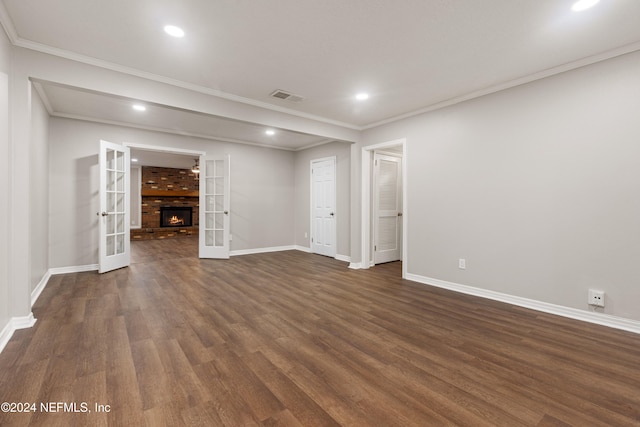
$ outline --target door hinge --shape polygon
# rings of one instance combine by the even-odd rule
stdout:
[[[377,246],[374,245],[374,251],[377,251]]]

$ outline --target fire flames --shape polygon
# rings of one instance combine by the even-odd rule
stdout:
[[[169,224],[172,225],[184,225],[184,219],[182,218],[180,218],[175,215],[169,219]]]

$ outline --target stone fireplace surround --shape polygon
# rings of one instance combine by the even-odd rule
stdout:
[[[140,229],[131,229],[131,240],[145,240],[174,238],[198,235],[199,215],[199,183],[197,175],[189,170],[171,168],[142,166],[141,171],[141,208],[142,212]],[[192,227],[160,227],[160,210],[161,206],[184,207],[192,207]]]

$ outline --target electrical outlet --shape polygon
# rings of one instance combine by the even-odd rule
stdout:
[[[588,304],[593,306],[604,307],[605,299],[605,292],[599,290],[589,289],[588,296]]]
[[[459,259],[459,269],[466,269],[466,260],[464,259]]]

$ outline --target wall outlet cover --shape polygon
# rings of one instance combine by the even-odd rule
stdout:
[[[588,304],[593,306],[604,307],[605,303],[605,292],[599,290],[589,289],[588,296]]]

